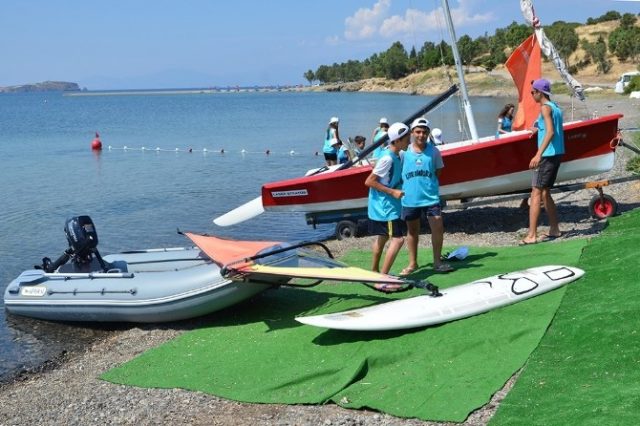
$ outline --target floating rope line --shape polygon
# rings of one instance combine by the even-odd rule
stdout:
[[[228,151],[222,148],[220,149],[212,149],[204,148],[200,149],[186,148],[179,148],[169,149],[157,147],[156,148],[144,147],[132,147],[126,146],[120,147],[116,147],[109,145],[108,148],[109,151],[129,151],[152,152],[160,153],[161,152],[186,153],[220,154],[221,155],[228,154],[253,155],[257,154],[264,155],[276,155],[299,156],[308,155],[294,150],[278,152],[279,151],[273,151],[268,149],[264,151],[250,151],[243,149],[239,151]],[[310,155],[318,156],[319,152],[315,151]]]

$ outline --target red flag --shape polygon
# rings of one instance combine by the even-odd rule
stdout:
[[[510,73],[518,91],[519,98],[517,111],[513,121],[512,130],[520,130],[530,128],[536,120],[540,112],[540,107],[534,100],[530,93],[531,89],[531,81],[541,78],[541,50],[534,33],[521,44],[516,48],[508,59],[505,64]]]

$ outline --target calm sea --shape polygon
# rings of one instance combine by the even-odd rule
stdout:
[[[175,232],[177,228],[243,239],[307,240],[328,238],[334,230],[331,224],[312,229],[301,214],[267,214],[233,227],[221,228],[211,223],[213,218],[259,195],[262,183],[302,175],[306,170],[322,165],[321,147],[328,118],[340,116],[342,137],[363,134],[368,142],[379,118],[385,116],[391,121],[403,121],[432,98],[393,94],[260,92],[170,95],[66,96],[59,94],[0,94],[0,192],[4,198],[0,206],[0,292],[16,276],[48,256],[55,259],[68,245],[62,228],[67,217],[89,214],[97,227],[100,253],[137,249],[188,245],[187,241]],[[0,382],[22,369],[39,365],[73,343],[82,345],[104,331],[92,327],[44,322],[6,315],[0,306]],[[472,103],[481,135],[492,134],[503,101],[491,98],[475,98]],[[454,99],[429,116],[433,126],[444,129],[445,140],[458,140],[458,102]],[[104,149],[100,154],[89,149],[96,131],[100,133]]]

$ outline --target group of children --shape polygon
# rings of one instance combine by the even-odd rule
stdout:
[[[386,118],[382,118],[372,136],[373,144],[377,143],[385,135],[389,136],[386,142],[377,147],[373,154],[374,167],[364,183],[369,188],[368,209],[368,232],[375,237],[372,247],[372,271],[388,274],[406,238],[409,257],[408,265],[398,274],[405,277],[418,269],[417,250],[422,217],[426,217],[430,228],[433,257],[433,268],[435,272],[450,272],[454,269],[442,260],[444,232],[439,186],[439,177],[445,165],[437,145],[442,143],[442,133],[438,128],[432,131],[426,118],[420,117],[413,121],[410,126],[397,122],[390,125]],[[540,79],[533,81],[531,95],[541,108],[541,113],[532,132],[537,133],[538,149],[528,165],[533,172],[531,200],[529,219],[529,232],[520,244],[531,244],[541,241],[537,236],[537,226],[542,202],[549,217],[550,227],[546,239],[560,237],[556,207],[550,195],[550,188],[554,185],[564,148],[562,112],[555,103],[550,101],[551,88],[548,80]],[[325,139],[324,153],[328,166],[338,163],[341,143],[338,132],[339,119],[334,117],[330,120]],[[515,107],[508,103],[498,117],[497,137],[512,130],[511,123]],[[375,289],[389,293],[405,290],[407,286],[391,284],[376,284]],[[356,141],[361,151],[364,147],[365,137],[357,136]],[[385,246],[390,241],[380,269],[380,264]]]
[[[430,129],[428,119],[420,117],[413,121],[409,127],[402,123],[395,123],[387,128],[388,146],[380,151],[372,171],[364,182],[369,189],[368,216],[368,232],[375,237],[372,247],[372,270],[384,273],[389,272],[406,238],[409,252],[409,263],[398,275],[406,276],[412,273],[418,268],[417,255],[421,217],[426,216],[430,227],[433,252],[433,267],[436,272],[449,272],[454,269],[441,259],[444,231],[439,192],[439,183],[438,178],[444,165],[440,151],[429,141]],[[374,287],[380,291],[389,293],[405,290],[406,286],[391,284],[378,284]],[[380,262],[386,243],[391,240],[380,269]]]
[[[351,159],[351,152],[341,139],[339,135],[339,117],[332,117],[327,128],[323,148],[323,152],[327,166],[346,163]],[[354,153],[357,157],[364,149],[366,138],[359,135],[354,138],[355,145],[354,149]]]

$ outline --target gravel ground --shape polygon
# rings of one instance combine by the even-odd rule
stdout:
[[[10,383],[0,386],[0,425],[174,424],[215,425],[423,425],[441,424],[400,418],[369,411],[346,410],[332,404],[317,406],[239,403],[200,393],[181,390],[143,389],[112,384],[96,379],[100,374],[199,325],[199,320],[176,324],[149,326],[113,331],[83,350],[64,353],[44,365],[37,371],[23,373]],[[500,246],[515,245],[526,232],[528,214],[518,208],[519,200],[511,200],[480,207],[463,207],[452,203],[448,206],[445,216],[445,245]],[[598,234],[606,223],[590,218],[587,207],[595,191],[584,190],[571,193],[562,193],[554,197],[558,205],[564,239],[589,237]],[[640,114],[639,102],[616,96],[589,100],[592,110],[602,115],[616,111],[625,114],[620,128],[638,127]],[[618,200],[620,213],[640,207],[640,182],[635,180],[607,187],[604,191]],[[517,378],[517,373],[486,405],[470,415],[464,425],[485,425]],[[354,248],[370,249],[371,238],[359,238],[346,241],[330,241],[330,246],[337,255]],[[623,167],[633,154],[620,150],[613,170],[592,180],[628,176]],[[422,237],[421,245],[429,248],[429,237]]]

